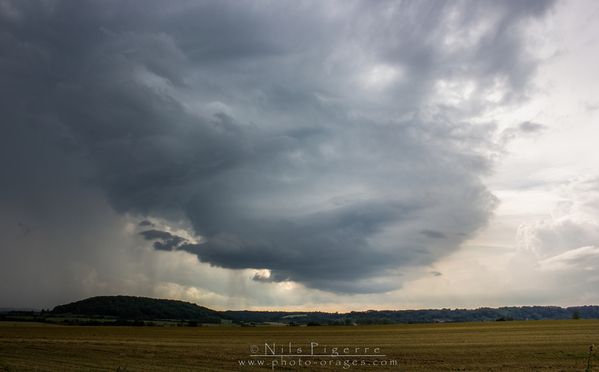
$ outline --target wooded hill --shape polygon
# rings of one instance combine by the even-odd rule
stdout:
[[[57,306],[51,311],[51,315],[69,315],[92,318],[101,317],[106,317],[127,320],[176,320],[193,321],[201,323],[218,323],[222,320],[218,312],[192,303],[177,300],[157,299],[143,297],[125,296],[99,296],[63,305]]]

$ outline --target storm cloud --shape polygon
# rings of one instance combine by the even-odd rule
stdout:
[[[60,195],[66,203],[82,203],[90,191],[107,201],[117,213],[142,220],[142,236],[158,250],[182,250],[196,255],[200,261],[228,269],[269,269],[271,281],[295,281],[312,288],[345,293],[382,292],[400,288],[404,269],[428,265],[451,253],[488,222],[497,201],[480,178],[491,173],[497,144],[495,123],[478,120],[486,111],[526,99],[525,89],[537,65],[522,37],[528,22],[545,14],[552,4],[548,1],[458,2],[265,2],[51,1],[47,2],[1,1],[0,6],[0,88],[2,175],[0,186],[5,211],[16,211],[14,226],[36,217],[39,225],[52,218],[68,220],[55,205],[47,216],[40,213]],[[153,218],[169,221],[189,221],[196,242],[145,223]],[[533,122],[519,125],[522,132],[535,132],[543,127]],[[42,247],[49,252],[64,250],[63,243]],[[62,229],[62,233],[83,234],[87,229]],[[77,250],[93,249],[82,244]]]

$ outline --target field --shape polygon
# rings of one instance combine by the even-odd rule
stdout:
[[[584,371],[589,361],[589,345],[599,345],[599,320],[569,320],[565,321],[547,321],[358,326],[278,327],[274,326],[254,327],[215,326],[209,327],[92,327],[0,322],[0,371],[199,371],[272,370],[288,370],[320,371],[343,370],[460,371]],[[251,354],[265,354],[265,342],[267,353],[307,355],[288,357],[250,357]],[[594,371],[599,371],[599,357],[593,355],[590,359]],[[265,362],[263,367],[247,366],[250,360]],[[311,352],[322,355],[312,357]]]

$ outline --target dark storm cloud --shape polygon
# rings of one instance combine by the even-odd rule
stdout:
[[[140,233],[146,240],[154,241],[153,247],[158,250],[174,250],[183,244],[189,242],[183,238],[165,231],[157,230],[147,230]]]
[[[421,235],[422,234],[430,238],[437,239],[442,239],[446,237],[447,236],[443,233],[438,231],[425,229],[421,231]]]
[[[492,104],[479,97],[455,106],[434,100],[443,82],[475,81],[475,95],[496,81],[505,81],[503,104],[519,96],[536,64],[522,44],[522,27],[530,17],[540,16],[552,5],[549,1],[461,2],[315,2],[311,3],[265,2],[109,2],[54,1],[41,3],[3,1],[0,10],[0,94],[3,119],[2,153],[5,172],[2,188],[3,196],[28,204],[33,211],[56,191],[86,186],[102,192],[118,212],[147,217],[189,221],[204,243],[196,244],[156,228],[142,233],[159,250],[187,250],[206,262],[228,268],[271,269],[271,280],[294,280],[316,288],[345,292],[375,292],[398,288],[402,268],[428,264],[453,251],[461,241],[485,224],[495,202],[479,178],[491,168],[486,152],[494,127],[469,124],[468,119]]]
[[[189,251],[210,262],[230,268],[262,267],[271,269],[273,280],[297,280],[315,287],[341,291],[351,291],[368,292],[374,290],[369,286],[354,282],[355,278],[362,278],[380,274],[389,267],[388,262],[402,262],[407,264],[415,259],[415,252],[395,251],[391,250],[374,254],[374,250],[379,247],[367,240],[388,225],[403,219],[409,219],[412,207],[392,203],[382,204],[374,203],[360,203],[324,212],[319,212],[293,219],[264,221],[259,224],[248,225],[251,221],[241,221],[246,227],[215,234],[205,244],[189,245],[182,245],[181,249]],[[426,248],[423,246],[413,246],[414,250]]]

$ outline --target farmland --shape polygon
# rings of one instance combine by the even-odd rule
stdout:
[[[274,361],[276,370],[328,371],[333,370],[474,371],[528,371],[532,370],[555,371],[584,371],[589,361],[589,345],[599,343],[599,320],[551,320],[547,321],[527,321],[359,326],[283,327],[270,326],[252,327],[218,326],[188,327],[69,326],[20,322],[0,322],[0,371],[192,371],[271,370]],[[278,354],[293,354],[293,357],[249,357],[253,354],[273,353]],[[599,358],[592,354],[590,361],[595,370],[599,372]],[[264,360],[264,367],[248,366],[249,360],[255,363]]]

